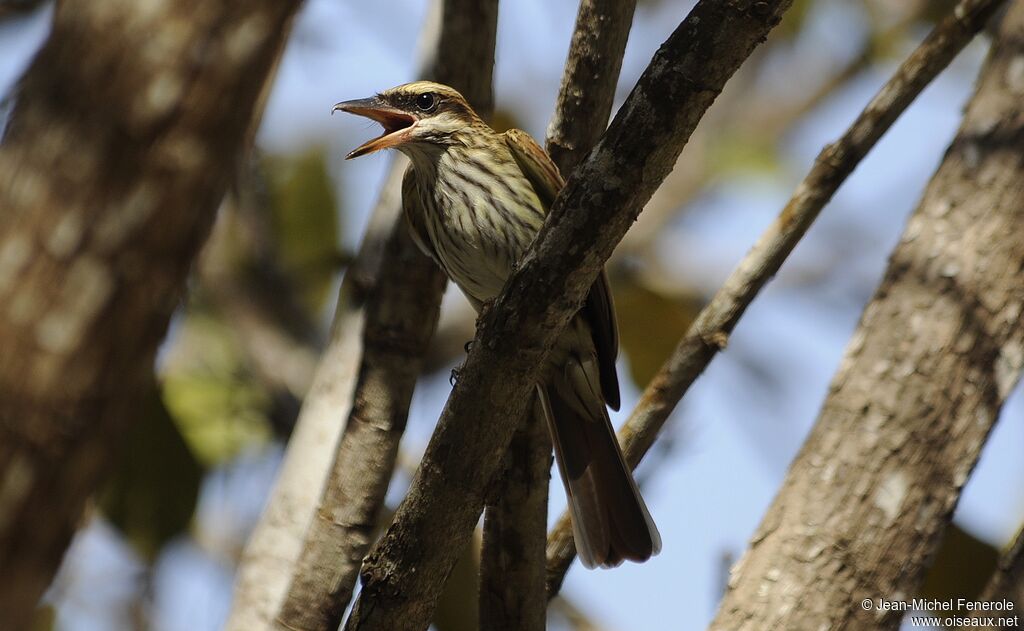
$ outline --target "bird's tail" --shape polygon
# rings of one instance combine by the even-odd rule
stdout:
[[[575,358],[570,358],[562,370],[557,370],[545,386],[538,386],[538,397],[550,431],[560,472],[566,491],[577,552],[585,567],[615,567],[626,559],[641,562],[660,552],[661,538],[629,469],[626,465],[609,419],[603,398],[595,390],[596,380],[590,378],[584,366]]]

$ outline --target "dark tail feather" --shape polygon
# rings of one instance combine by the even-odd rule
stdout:
[[[538,390],[550,431],[570,510],[576,547],[581,562],[588,568],[618,566],[625,559],[641,562],[660,552],[661,539],[629,469],[625,464],[611,424],[604,406],[586,406],[565,400],[577,393],[566,381]]]

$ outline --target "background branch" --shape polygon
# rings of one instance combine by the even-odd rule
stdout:
[[[730,584],[711,629],[899,628],[901,612],[865,610],[850,603],[918,594],[927,563],[933,558],[965,483],[1004,401],[1020,376],[1024,335],[1017,317],[1024,304],[1019,272],[1024,266],[1024,245],[1014,232],[1024,216],[1020,184],[1024,175],[1024,113],[1020,87],[1004,79],[1024,50],[1019,34],[1024,25],[1024,3],[1014,3],[1003,21],[957,135],[926,190],[890,260],[889,267],[848,346],[818,420],[742,559],[733,569]]]
[[[55,12],[52,33],[20,83],[18,99],[0,153],[0,248],[5,262],[0,298],[8,306],[0,320],[0,439],[0,561],[5,579],[0,589],[0,618],[9,628],[27,628],[27,622],[77,526],[87,497],[95,491],[120,437],[150,388],[155,352],[183,290],[188,269],[208,231],[231,176],[264,85],[298,2],[237,1],[212,4],[188,0],[142,11],[137,3],[122,0],[99,4],[61,3]],[[161,34],[165,54],[147,57],[136,53],[153,34]],[[245,47],[227,44],[243,28]]]
[[[337,444],[344,426],[338,418],[350,414],[362,350],[362,334],[366,320],[365,303],[368,292],[375,286],[386,241],[400,213],[400,183],[404,168],[397,164],[391,171],[370,220],[359,250],[343,278],[327,345],[317,365],[313,379],[288,442],[281,467],[265,508],[245,548],[238,567],[231,609],[225,628],[230,631],[253,631],[271,628],[279,605],[285,595],[309,525],[318,503],[333,453],[331,447]]]
[[[671,168],[696,123],[729,78],[778,21],[789,2],[758,3],[748,10],[733,4],[702,1],[662,45],[603,138],[572,176],[557,200],[540,235],[494,305],[482,315],[475,342],[411,487],[391,526],[371,552],[362,572],[363,587],[345,629],[426,628],[441,585],[453,565],[455,554],[468,539],[483,507],[485,488],[498,469],[519,420],[526,411],[536,368],[566,322],[579,308],[588,289],[613,248]],[[434,510],[440,505],[446,509],[443,515]]]
[[[984,25],[1001,2],[997,0],[963,0],[903,63],[838,141],[824,148],[786,206],[728,278],[712,300],[703,310],[643,394],[635,410],[618,435],[627,461],[634,468],[653,444],[660,430],[684,394],[715,356],[724,348],[735,325],[759,292],[776,273],[835,192],[898,117]],[[575,555],[569,515],[563,513],[548,538],[548,597],[556,595]]]

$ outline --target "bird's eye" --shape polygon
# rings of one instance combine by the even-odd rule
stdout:
[[[415,100],[415,104],[418,109],[423,112],[431,112],[437,105],[438,100],[436,95],[432,93],[424,93],[417,96]]]

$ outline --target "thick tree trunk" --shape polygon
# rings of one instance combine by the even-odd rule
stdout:
[[[48,584],[121,431],[152,372],[154,353],[181,294],[190,264],[207,232],[245,138],[258,97],[298,3],[293,1],[234,0],[214,3],[191,0],[155,4],[114,0],[59,4],[51,36],[24,78],[16,110],[0,153],[0,425],[0,618],[6,628],[22,628]]]
[[[1024,86],[1020,78],[1024,2],[1017,2],[1007,13],[958,133],[891,258],[888,271],[852,339],[816,425],[789,472],[779,494],[753,538],[750,549],[733,570],[728,591],[711,629],[735,631],[770,629],[897,629],[902,614],[877,608],[878,602],[913,598],[1003,401],[1018,379],[1024,357],[1024,331],[1019,322],[1024,303],[1024,243],[1019,236],[1024,213]]]

